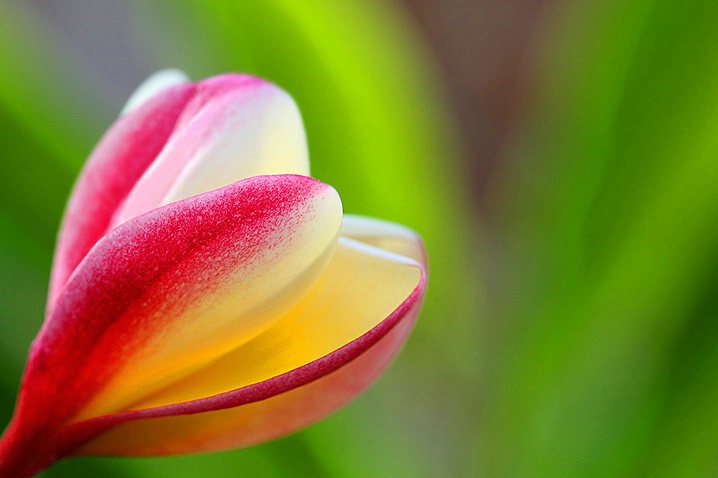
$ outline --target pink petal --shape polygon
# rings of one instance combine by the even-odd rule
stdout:
[[[233,74],[218,76],[195,84],[181,83],[176,75],[157,84],[139,88],[140,99],[131,99],[128,113],[119,118],[94,151],[73,192],[61,230],[54,262],[48,305],[48,314],[70,275],[91,247],[109,230],[130,219],[166,204],[222,187],[251,176],[275,174],[309,174],[308,154],[302,121],[295,103],[284,91],[265,81],[251,76]]]
[[[48,314],[71,274],[90,249],[107,231],[110,222],[116,210],[165,145],[193,92],[193,85],[185,84],[172,87],[163,91],[131,113],[119,118],[94,150],[73,191],[60,232],[53,265],[48,304]]]
[[[152,211],[126,223],[98,242],[75,272],[32,346],[15,419],[25,431],[42,432],[47,440],[72,418],[123,410],[112,406],[141,399],[165,381],[175,380],[257,335],[282,313],[283,304],[292,304],[310,287],[331,255],[341,219],[341,205],[334,189],[308,177],[289,175],[253,178]]]

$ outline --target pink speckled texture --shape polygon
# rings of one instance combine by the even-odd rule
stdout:
[[[108,132],[95,149],[77,183],[70,199],[60,232],[53,267],[48,304],[48,314],[71,273],[94,244],[106,233],[110,221],[115,211],[164,146],[187,102],[191,98],[193,85],[178,85],[158,95],[133,113],[120,118]]]
[[[251,94],[252,89],[263,86],[274,87],[262,79],[247,75],[231,74],[214,77],[195,84],[179,84],[159,93],[137,109],[119,118],[94,150],[73,191],[60,232],[53,267],[48,304],[48,315],[68,278],[93,245],[113,227],[118,225],[116,214],[124,207],[129,195],[133,197],[139,211],[144,212],[160,205],[161,199],[203,138],[192,134],[193,128],[188,128],[191,121],[205,109],[211,106],[215,113],[201,120],[221,123],[223,106],[242,95]],[[160,174],[153,175],[152,181],[139,198],[131,193],[166,145],[178,132],[183,133],[183,155],[175,155]],[[208,127],[202,132],[207,135]]]
[[[234,390],[185,402],[138,410],[116,407],[120,411],[79,421],[78,415],[124,366],[155,337],[172,326],[172,318],[222,289],[231,272],[263,262],[265,252],[291,246],[293,232],[314,219],[312,201],[332,188],[304,175],[255,176],[216,190],[160,207],[162,199],[193,154],[215,127],[221,128],[229,105],[255,88],[276,87],[258,78],[244,75],[223,75],[194,84],[181,84],[168,88],[118,120],[95,149],[73,192],[58,240],[45,323],[32,345],[13,421],[0,441],[0,476],[30,476],[63,456],[89,454],[164,454],[217,449],[247,445],[285,434],[320,419],[350,401],[379,375],[404,342],[413,325],[423,297],[426,279],[425,264],[416,264],[422,275],[414,290],[386,319],[357,339],[320,358],[281,375]],[[151,433],[143,432],[140,449],[113,449],[102,436],[137,423],[152,423]],[[155,161],[175,135],[181,136],[181,152],[159,167]],[[209,123],[195,129],[198,116],[209,111],[201,120]],[[189,431],[176,436],[171,431],[178,425]],[[129,209],[129,220],[121,219]]]
[[[140,349],[146,339],[171,322],[179,308],[187,307],[221,285],[224,276],[237,268],[250,266],[255,257],[264,250],[274,248],[277,236],[289,234],[303,221],[311,220],[312,210],[308,206],[312,199],[330,189],[327,185],[306,176],[282,175],[253,177],[218,190],[171,204],[129,221],[101,239],[86,256],[68,282],[31,349],[11,433],[3,437],[0,452],[11,440],[32,442],[41,434],[43,443],[64,442],[57,434],[135,350]],[[171,301],[172,295],[181,296],[183,300]]]

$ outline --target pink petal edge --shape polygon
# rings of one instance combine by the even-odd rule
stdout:
[[[262,214],[278,218],[277,228],[283,223],[280,217],[318,194],[333,190],[325,184],[307,176],[281,175],[248,178],[221,189],[171,204],[129,221],[97,243],[75,271],[56,306],[32,345],[13,420],[0,441],[0,476],[5,472],[18,475],[35,472],[72,451],[76,445],[64,438],[68,421],[112,372],[110,365],[116,363],[110,356],[125,353],[125,335],[117,332],[104,336],[116,317],[105,314],[93,314],[89,323],[84,317],[93,310],[107,310],[106,300],[123,302],[122,293],[112,286],[109,296],[98,297],[92,281],[99,280],[92,267],[93,263],[107,274],[124,276],[128,281],[127,288],[142,285],[155,268],[146,266],[146,255],[136,255],[145,271],[138,275],[125,266],[108,268],[104,255],[110,252],[122,258],[127,240],[139,247],[152,247],[160,254],[171,254],[173,248],[193,250],[197,243],[192,238],[198,233],[204,242],[214,240],[201,232],[207,227],[226,231],[233,237],[247,229],[250,239],[262,240]],[[185,235],[165,234],[175,219],[196,224],[181,228]],[[153,230],[157,239],[164,241],[164,246],[145,242]],[[99,351],[108,356],[103,359],[92,351]],[[116,346],[109,345],[105,339],[116,340]],[[233,223],[241,226],[239,233],[233,229]],[[133,234],[144,238],[134,243]],[[213,213],[219,216],[216,221],[210,220]],[[84,295],[96,299],[88,303]],[[144,226],[153,222],[158,224],[149,228]],[[184,256],[180,254],[174,261],[181,261]],[[214,203],[222,207],[212,209]],[[54,366],[61,361],[62,367]]]
[[[311,383],[334,372],[347,365],[368,351],[405,319],[411,320],[405,332],[407,335],[418,314],[426,284],[426,273],[423,267],[419,267],[421,271],[420,281],[409,296],[385,319],[372,329],[346,345],[316,360],[284,374],[239,389],[200,399],[158,407],[111,414],[91,419],[71,425],[64,432],[62,440],[71,449],[77,448],[84,442],[114,426],[129,421],[207,412],[236,407],[265,400]]]
[[[73,271],[97,241],[105,235],[114,213],[162,149],[175,128],[183,111],[193,95],[194,86],[189,84],[175,86],[163,91],[134,111],[118,119],[96,147],[77,181],[67,207],[60,230],[52,269],[47,306],[48,315]]]

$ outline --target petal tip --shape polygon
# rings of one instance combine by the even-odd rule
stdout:
[[[165,69],[155,73],[145,80],[131,95],[120,114],[122,116],[136,109],[148,101],[158,93],[172,86],[190,81],[185,73],[177,69]]]

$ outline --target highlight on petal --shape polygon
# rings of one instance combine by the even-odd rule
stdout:
[[[247,75],[222,75],[194,84],[183,82],[181,73],[171,70],[149,79],[147,85],[140,88],[127,113],[120,117],[94,150],[75,187],[63,220],[54,261],[48,304],[48,314],[68,277],[94,244],[112,229],[132,218],[169,203],[219,188],[252,176],[276,174],[292,174],[309,175],[308,154],[303,124],[297,106],[288,94],[266,81]]]
[[[289,95],[271,83],[247,75],[225,75],[200,82],[196,86],[195,96],[187,106],[172,136],[152,165],[138,182],[113,220],[114,226],[159,206],[218,188],[252,176],[278,174],[292,174],[309,175],[308,153],[303,124],[297,106]]]
[[[74,274],[32,348],[18,410],[21,419],[50,426],[123,410],[200,368],[251,339],[276,322],[317,280],[334,250],[341,219],[341,203],[333,188],[303,175],[253,177],[224,188],[166,206],[122,225],[93,248]],[[61,396],[46,393],[50,390],[63,390]]]
[[[127,114],[131,111],[136,109],[160,92],[172,86],[189,82],[189,78],[182,71],[175,69],[167,69],[155,73],[145,80],[135,91],[130,97],[122,111],[121,115]]]
[[[146,455],[221,449],[252,444],[290,432],[320,419],[348,402],[376,378],[399,349],[412,326],[423,294],[425,279],[423,267],[414,261],[347,238],[342,238],[328,267],[306,296],[263,333],[212,363],[135,405],[135,411],[77,424],[73,433],[81,433],[84,427],[113,426],[81,447],[77,454]]]

